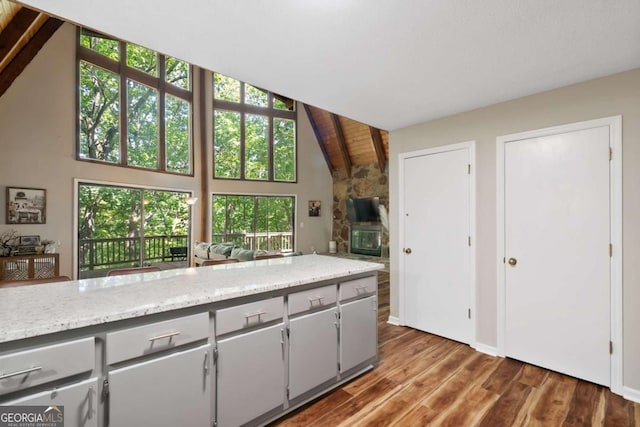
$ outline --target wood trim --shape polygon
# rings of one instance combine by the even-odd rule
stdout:
[[[0,96],[2,96],[15,80],[32,60],[44,45],[64,22],[54,18],[49,18],[20,51],[0,74]]]
[[[201,170],[199,175],[201,196],[200,199],[200,211],[201,219],[200,228],[199,241],[207,241],[206,235],[207,231],[207,225],[208,205],[211,204],[211,196],[209,190],[209,182],[210,178],[208,172],[209,159],[207,147],[208,147],[207,140],[207,131],[208,115],[206,111],[206,87],[205,85],[206,71],[200,67],[199,80],[197,83],[199,97],[197,119],[200,129],[200,166]]]
[[[384,173],[386,162],[386,157],[381,134],[379,129],[373,127],[369,127],[370,132],[378,163],[380,171]]]
[[[18,10],[16,14],[6,27],[0,33],[0,63],[2,63],[12,50],[28,29],[35,21],[39,14],[36,11],[23,7]]]
[[[350,157],[348,152],[345,135],[339,118],[335,113],[329,113],[332,122],[336,133],[337,140],[343,159],[346,171],[348,176],[351,176],[351,171],[352,165]]]
[[[317,124],[310,108],[307,104],[302,104],[304,108],[312,128],[317,140],[330,172],[333,172],[336,168],[332,165],[330,157],[328,153],[322,137]]]

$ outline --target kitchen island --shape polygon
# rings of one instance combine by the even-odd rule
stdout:
[[[195,426],[258,425],[266,423],[373,367],[377,359],[376,298],[377,289],[376,272],[382,265],[315,255],[307,255],[207,267],[183,269],[23,287],[0,289],[0,405],[19,404],[65,405],[65,426],[191,425]]]

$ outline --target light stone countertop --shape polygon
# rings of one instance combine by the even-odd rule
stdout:
[[[205,267],[176,269],[142,274],[119,276],[9,288],[0,288],[0,343],[158,313],[220,301],[378,270],[383,268],[382,264],[344,259],[319,255],[304,255]]]

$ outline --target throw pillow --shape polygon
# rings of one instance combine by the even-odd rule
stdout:
[[[249,261],[254,260],[254,251],[237,247],[232,249],[230,256],[231,258],[235,258],[240,260],[241,261]]]

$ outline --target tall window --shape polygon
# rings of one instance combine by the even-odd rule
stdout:
[[[213,73],[214,138],[214,178],[221,178],[268,181],[296,182],[296,122],[295,103],[291,100],[217,73]]]
[[[190,220],[190,211],[186,199],[191,193],[160,190],[80,183],[78,191],[78,265],[80,278],[104,276],[109,269],[119,267],[129,267],[153,264],[165,268],[187,267]]]
[[[192,174],[192,148],[191,111],[192,107],[191,66],[187,63],[134,44],[122,42],[81,28],[79,32],[78,61],[79,71],[79,127],[78,158],[179,174]]]
[[[212,201],[212,241],[217,242],[233,242],[248,249],[261,250],[294,251],[294,223],[295,201],[293,196],[234,195],[218,194],[213,194]]]

